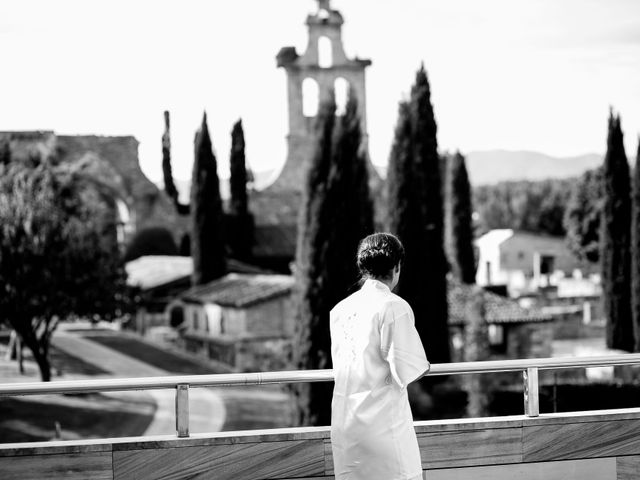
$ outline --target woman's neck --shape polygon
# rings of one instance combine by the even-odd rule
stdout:
[[[392,289],[393,281],[393,277],[388,278],[382,277],[369,277],[366,279],[374,280],[382,283],[386,285],[390,290]]]

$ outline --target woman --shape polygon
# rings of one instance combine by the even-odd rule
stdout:
[[[386,233],[377,233],[367,237],[360,242],[357,255],[357,264],[365,281],[361,289],[336,305],[330,315],[332,354],[335,382],[332,405],[331,437],[336,480],[407,480],[420,479],[422,474],[421,461],[406,389],[407,385],[427,373],[430,367],[414,324],[414,315],[408,303],[391,292],[398,282],[404,253],[402,243],[393,235]]]

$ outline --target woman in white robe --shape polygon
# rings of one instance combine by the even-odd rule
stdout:
[[[365,238],[360,244],[358,251],[358,266],[365,280],[362,288],[335,306],[330,315],[332,354],[335,383],[332,404],[331,439],[336,480],[410,480],[422,478],[422,465],[406,388],[408,384],[424,375],[430,368],[419,336],[414,325],[414,315],[408,303],[391,292],[398,282],[404,250],[399,240],[391,234],[379,233]]]

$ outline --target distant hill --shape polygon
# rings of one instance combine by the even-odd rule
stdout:
[[[537,152],[526,151],[490,150],[488,151],[474,151],[464,154],[471,183],[475,186],[493,184],[501,181],[514,180],[541,180],[551,178],[566,178],[579,176],[585,171],[601,165],[604,158],[598,154],[588,154],[572,157],[554,157]],[[276,168],[267,170],[254,172],[254,186],[257,190],[261,190],[270,184],[277,173]],[[175,183],[180,195],[181,201],[189,202],[189,180],[174,179]],[[220,178],[221,194],[223,198],[230,198],[228,178]],[[374,165],[381,177],[386,177],[386,166]],[[162,183],[157,186],[162,189]]]
[[[492,151],[473,151],[465,155],[467,167],[471,183],[475,186],[495,183],[507,180],[540,180],[550,178],[565,178],[579,176],[585,171],[596,167],[602,164],[603,158],[600,154],[588,154],[572,157],[554,157],[537,152],[525,151],[490,150]]]

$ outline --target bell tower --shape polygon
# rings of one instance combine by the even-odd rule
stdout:
[[[287,78],[287,89],[289,132],[287,136],[288,150],[286,161],[278,177],[268,190],[274,191],[299,191],[303,190],[309,159],[312,155],[313,141],[313,129],[319,103],[334,93],[339,114],[342,105],[351,86],[357,97],[364,141],[367,146],[365,75],[365,68],[372,64],[370,60],[357,58],[349,59],[344,52],[341,29],[344,22],[342,15],[331,8],[330,0],[317,0],[317,11],[307,16],[308,40],[306,51],[300,56],[294,47],[283,47],[276,56],[277,66],[285,69]]]

